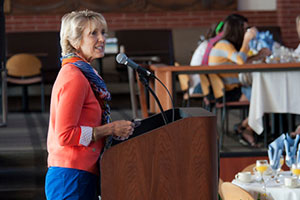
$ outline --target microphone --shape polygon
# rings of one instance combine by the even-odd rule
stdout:
[[[140,66],[129,58],[123,53],[119,53],[116,57],[116,60],[119,64],[128,65],[126,66],[130,67],[135,70],[140,74],[148,77],[154,77],[153,73],[152,73],[146,69]]]
[[[148,80],[144,77],[152,77],[160,82],[162,85],[167,91],[171,100],[173,106],[172,113],[172,121],[174,121],[175,111],[174,106],[174,102],[170,93],[165,85],[152,73],[144,68],[140,66],[136,63],[130,59],[123,53],[119,53],[116,57],[116,60],[119,64],[123,64],[128,66],[135,70],[139,73],[139,77],[141,81],[153,96],[160,110],[165,124],[169,124],[168,123],[167,117],[156,94],[148,84]]]

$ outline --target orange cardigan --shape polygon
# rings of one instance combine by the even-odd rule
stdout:
[[[53,166],[79,169],[87,171],[95,174],[99,174],[97,164],[99,156],[104,144],[104,140],[92,142],[86,147],[80,144],[79,143],[81,132],[81,126],[95,127],[101,125],[101,117],[102,110],[94,94],[88,81],[81,71],[75,66],[71,64],[66,64],[61,69],[57,77],[53,87],[51,96],[50,117],[47,142],[48,156],[48,167]]]

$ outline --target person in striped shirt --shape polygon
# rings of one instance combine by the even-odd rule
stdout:
[[[217,42],[212,49],[209,55],[208,65],[212,66],[219,65],[230,65],[235,64],[242,65],[250,60],[259,59],[266,56],[270,54],[270,50],[263,49],[255,58],[253,57],[249,59],[247,56],[249,49],[249,42],[256,36],[257,30],[255,27],[248,28],[248,19],[238,14],[234,14],[227,17],[224,22],[223,33],[222,39]],[[225,74],[219,74],[224,81],[225,85],[226,95],[226,101],[238,101],[250,100],[251,91],[251,87],[241,87],[238,77],[238,73],[229,73]],[[256,146],[255,141],[253,136],[253,132],[248,125],[248,119],[245,119],[239,124],[238,131],[242,136],[243,141],[247,142],[250,146]]]
[[[217,65],[236,64],[242,65],[247,62],[247,53],[249,49],[248,45],[251,39],[253,39],[256,35],[257,31],[255,27],[250,28],[245,31],[245,30],[248,25],[246,21],[239,17],[233,15],[226,19],[223,30],[223,35],[222,39],[215,44],[211,51],[209,55],[209,65],[213,66]],[[225,74],[219,74],[225,82],[225,87],[226,91],[235,95],[227,95],[230,99],[227,101],[245,100],[247,99],[245,95],[241,94],[240,84],[238,78],[238,73],[229,73]]]

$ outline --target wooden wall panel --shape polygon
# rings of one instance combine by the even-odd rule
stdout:
[[[258,155],[252,155],[254,156],[250,156],[230,157],[221,157],[220,160],[220,178],[224,181],[232,181],[235,177],[236,174],[241,171],[247,166],[251,164],[256,163],[256,160],[260,160],[264,159],[268,160],[268,156]],[[289,168],[284,164],[285,165],[281,168],[284,170],[289,170]]]
[[[228,157],[220,158],[220,178],[224,181],[232,181],[237,173],[239,172],[247,166],[256,162],[256,160],[263,159],[268,159],[268,157],[264,156],[254,156],[252,157]]]

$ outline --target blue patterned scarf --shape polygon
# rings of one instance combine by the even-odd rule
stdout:
[[[72,64],[79,68],[89,82],[94,93],[102,109],[102,125],[110,123],[112,121],[110,115],[110,107],[108,103],[111,99],[111,95],[109,91],[108,91],[105,83],[101,76],[94,70],[92,66],[77,55],[73,53],[71,53],[61,58],[62,62],[62,66],[68,63]],[[108,137],[106,141],[106,147],[107,149],[111,145],[112,137]]]

